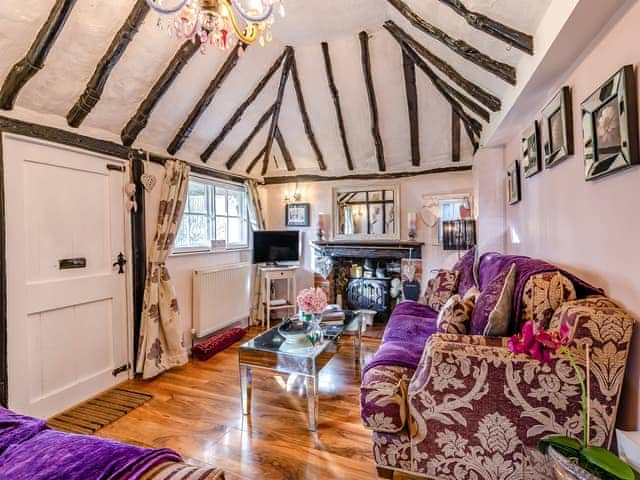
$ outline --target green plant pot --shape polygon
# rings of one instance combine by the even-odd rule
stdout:
[[[601,478],[584,469],[578,465],[577,460],[568,458],[566,457],[550,446],[547,453],[548,458],[551,463],[555,480],[601,480]]]

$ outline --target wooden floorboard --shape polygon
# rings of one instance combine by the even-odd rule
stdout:
[[[97,435],[143,446],[175,449],[190,463],[215,465],[224,469],[228,480],[327,480],[331,479],[368,480],[377,478],[371,448],[370,433],[362,427],[359,414],[360,365],[369,360],[378,347],[378,340],[364,338],[360,363],[356,361],[352,338],[346,337],[340,350],[321,372],[320,379],[319,421],[317,433],[307,431],[306,400],[300,379],[259,371],[254,372],[252,416],[244,417],[241,412],[237,346],[247,338],[205,362],[193,361],[186,366],[172,370],[151,381],[133,380],[121,386],[154,395],[153,399],[115,422],[98,431]],[[260,332],[252,329],[250,336]]]

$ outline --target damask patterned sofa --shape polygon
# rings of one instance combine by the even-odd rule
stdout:
[[[379,476],[392,479],[394,471],[402,471],[433,479],[456,479],[511,480],[552,478],[545,459],[537,450],[538,440],[550,435],[568,435],[581,438],[580,388],[565,358],[554,359],[551,364],[543,365],[526,356],[512,354],[507,347],[507,338],[436,333],[437,312],[415,302],[405,302],[396,307],[387,327],[379,350],[364,370],[361,391],[361,414],[364,425],[372,431],[373,450]],[[490,253],[475,261],[473,250],[454,267],[460,271],[459,295],[477,283],[480,291],[505,267],[516,263],[518,273],[513,301],[512,332],[518,331],[524,321],[531,318],[542,319],[553,330],[564,324],[571,326],[577,345],[573,354],[580,366],[585,366],[584,345],[589,345],[591,353],[591,445],[609,447],[611,443],[634,321],[626,311],[600,291],[552,265],[534,259]]]

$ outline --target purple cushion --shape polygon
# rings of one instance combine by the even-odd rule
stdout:
[[[515,287],[516,271],[515,264],[511,264],[505,268],[487,285],[478,298],[473,312],[470,329],[470,335],[480,335],[503,336],[507,334],[510,328],[510,321],[512,317],[513,293]]]
[[[462,296],[471,288],[476,285],[474,277],[474,265],[476,258],[476,247],[472,247],[462,258],[461,257],[451,270],[460,271],[457,293]]]

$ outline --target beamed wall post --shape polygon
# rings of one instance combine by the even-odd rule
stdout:
[[[369,104],[371,120],[371,131],[374,142],[379,171],[384,172],[386,168],[383,145],[380,133],[379,118],[377,103],[371,70],[371,66],[369,44],[369,37],[366,31],[361,31],[359,35],[361,50],[361,60]]]
[[[452,143],[452,155],[451,162],[459,162],[461,154],[461,141],[460,118],[456,111],[452,109],[451,141]]]
[[[79,127],[91,111],[99,101],[101,97],[108,79],[111,73],[119,61],[137,32],[139,27],[149,11],[149,7],[145,0],[137,0],[133,8],[122,27],[116,34],[108,49],[98,64],[91,78],[88,83],[84,92],[67,114],[67,123],[73,127]]]
[[[182,146],[190,136],[198,121],[202,115],[211,103],[216,94],[226,79],[239,61],[238,50],[244,46],[239,42],[229,53],[226,59],[189,115],[170,144],[166,149],[169,154],[174,155]],[[248,46],[243,47],[248,49]]]
[[[263,146],[259,153],[254,158],[247,167],[246,170],[246,174],[250,174],[253,169],[257,164],[260,159],[263,158],[265,147]]]
[[[512,66],[494,59],[462,40],[453,38],[439,28],[427,22],[418,15],[405,3],[401,0],[386,0],[393,6],[415,27],[430,36],[434,38],[462,57],[487,71],[492,73],[508,83],[514,85],[516,84],[516,69]]]
[[[412,166],[420,166],[420,151],[419,122],[418,105],[415,68],[415,64],[409,56],[402,50],[402,60],[404,72],[405,90],[407,99],[410,133]]]
[[[20,91],[29,80],[40,70],[44,67],[44,63],[50,51],[69,16],[77,0],[57,0],[27,53],[19,62],[15,64],[8,74],[0,91],[0,109],[11,110]]]
[[[7,256],[6,247],[6,222],[5,205],[4,172],[3,137],[2,131],[0,128],[0,304],[0,403],[4,408],[8,407],[8,376],[7,353],[7,281],[6,260]]]
[[[284,159],[286,167],[288,171],[295,171],[295,166],[292,157],[281,132],[278,126],[275,133],[275,139],[279,147]]]
[[[166,92],[188,62],[192,57],[200,48],[200,41],[197,35],[195,41],[189,40],[185,41],[178,50],[170,62],[144,99],[131,119],[126,124],[121,133],[121,138],[124,145],[131,146],[141,131],[146,127],[150,115],[162,97]]]
[[[131,180],[136,186],[136,193],[137,211],[131,211],[132,241],[132,260],[133,270],[132,274],[133,290],[133,365],[136,365],[137,361],[139,338],[143,308],[146,273],[147,254],[146,237],[146,219],[145,190],[140,180],[141,176],[144,172],[144,163],[138,155],[130,155],[130,168]]]

